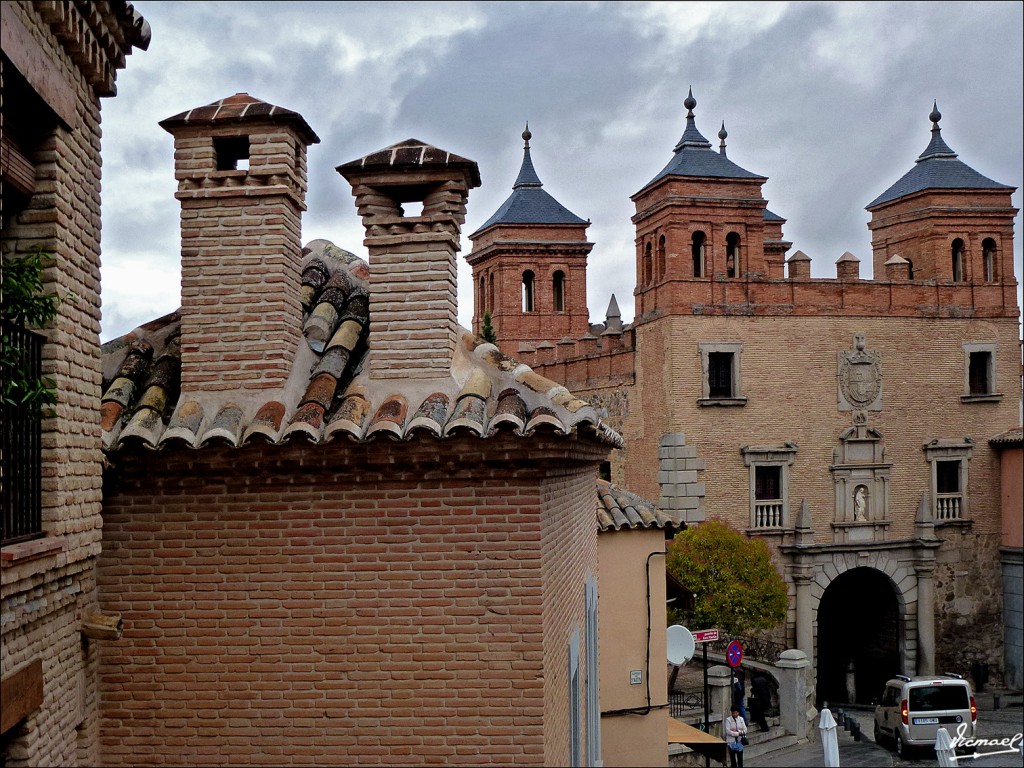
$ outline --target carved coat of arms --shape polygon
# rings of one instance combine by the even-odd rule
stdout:
[[[854,335],[854,349],[838,353],[838,406],[840,411],[865,410],[877,411],[882,409],[882,377],[880,356],[865,349],[865,336],[861,332]]]

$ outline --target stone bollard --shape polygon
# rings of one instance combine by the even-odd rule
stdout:
[[[838,709],[836,713],[835,718],[838,726],[844,727],[846,723],[846,717],[845,713],[842,709]]]
[[[855,741],[861,741],[861,732],[859,724],[857,721],[850,718],[851,723],[851,727],[850,731]]]
[[[719,665],[708,668],[709,697],[711,716],[711,721],[709,725],[709,732],[723,739],[722,725],[729,712],[732,702],[732,670],[726,666]]]

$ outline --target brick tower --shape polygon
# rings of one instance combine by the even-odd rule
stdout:
[[[586,241],[586,230],[590,222],[573,214],[545,191],[532,163],[529,140],[533,137],[528,127],[524,132],[524,159],[511,195],[481,228],[472,234],[473,248],[466,260],[472,266],[475,294],[473,330],[480,333],[485,312],[489,312],[502,351],[514,354],[524,345],[531,348],[542,342],[555,343],[565,338],[577,339],[588,333],[589,323],[586,295],[586,261],[593,244]]]
[[[963,163],[943,140],[939,126],[941,115],[935,104],[929,118],[932,122],[931,140],[913,168],[866,207],[872,216],[868,226],[872,233],[873,262],[876,279],[885,274],[887,263],[895,257],[906,260],[909,279],[997,286],[1015,292],[1013,272],[1013,218],[1017,211],[1012,207],[1010,196],[1014,188],[991,180]],[[988,303],[975,294],[973,302]]]
[[[738,166],[726,157],[724,122],[719,135],[721,143],[718,153],[695,126],[694,108],[697,104],[691,90],[684,102],[687,112],[685,131],[675,146],[673,158],[653,179],[631,198],[635,204],[637,284],[636,294],[636,317],[639,322],[653,313],[689,312],[692,304],[715,304],[727,301],[728,281],[757,277],[783,278],[785,252],[790,244],[782,240],[782,218],[768,211],[760,189],[767,179]]]
[[[240,380],[247,389],[282,386],[288,376],[301,334],[300,270],[301,266],[300,218],[305,208],[307,146],[320,140],[299,114],[241,93],[182,113],[159,123],[175,138],[175,175],[179,184],[175,197],[181,202],[182,314],[181,388],[191,391],[233,389]]]

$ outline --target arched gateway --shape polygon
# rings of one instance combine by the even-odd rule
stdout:
[[[817,677],[816,698],[819,708],[825,702],[867,704],[880,695],[886,680],[901,672],[901,640],[905,634],[903,628],[905,611],[901,609],[895,586],[886,574],[874,569],[860,567],[841,573],[825,590],[819,603],[817,618]]]

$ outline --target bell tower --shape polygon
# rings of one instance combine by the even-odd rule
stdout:
[[[473,331],[480,334],[485,313],[489,313],[499,346],[506,353],[517,354],[521,346],[531,348],[543,341],[554,343],[564,338],[578,339],[589,331],[589,318],[586,299],[586,261],[593,244],[586,241],[586,230],[590,223],[572,213],[546,192],[533,165],[530,150],[531,133],[528,126],[523,133],[524,153],[522,165],[511,194],[486,223],[470,236],[474,248],[466,257],[473,270],[474,298]]]
[[[939,125],[942,115],[933,103],[930,143],[916,161],[915,166],[865,208],[872,214],[868,226],[872,233],[873,267],[876,278],[886,274],[886,263],[895,256],[907,260],[910,280],[937,280],[941,282],[1010,287],[1015,296],[1015,281],[1013,273],[1013,219],[1018,210],[1012,207],[1010,196],[1015,188],[989,179],[963,163],[943,139]]]

